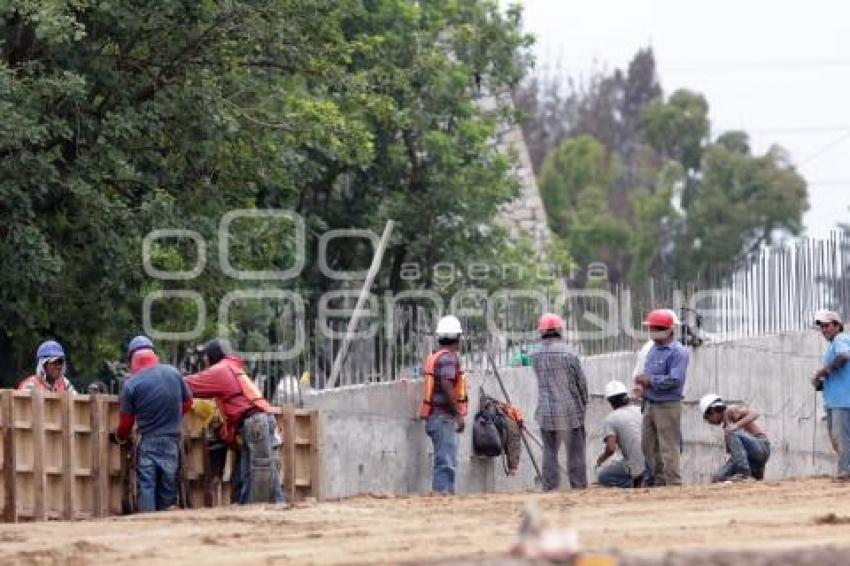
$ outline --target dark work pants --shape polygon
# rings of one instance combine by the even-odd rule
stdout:
[[[548,491],[557,489],[560,485],[560,470],[558,464],[558,455],[561,445],[565,444],[570,487],[574,489],[582,489],[587,487],[586,454],[585,430],[583,426],[569,430],[551,430],[541,429],[541,434],[543,445],[543,468],[542,472],[543,490]]]

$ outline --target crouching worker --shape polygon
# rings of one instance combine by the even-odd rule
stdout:
[[[246,373],[243,363],[239,358],[225,355],[222,345],[218,340],[213,340],[204,346],[203,355],[205,369],[184,379],[195,397],[214,399],[224,420],[219,430],[219,436],[235,453],[232,475],[232,499],[234,503],[279,503],[283,501],[279,451],[282,441],[270,406]]]
[[[707,394],[700,399],[700,412],[709,424],[723,426],[726,449],[731,458],[711,477],[713,482],[730,480],[763,479],[765,467],[770,455],[770,444],[763,428],[756,421],[760,415],[745,405],[737,404],[727,406],[721,397],[715,394]]]
[[[629,405],[629,396],[625,384],[619,381],[612,381],[605,386],[605,396],[612,408],[612,412],[607,415],[603,422],[603,436],[604,448],[597,460],[597,477],[600,485],[606,487],[632,488],[641,486],[645,467],[645,462],[641,444],[642,416],[639,407]],[[619,450],[622,456],[620,460],[614,460],[603,466]]]
[[[178,490],[178,474],[182,416],[191,407],[192,397],[177,369],[169,365],[160,363],[150,340],[144,336],[136,336],[130,343],[128,349],[130,374],[121,391],[119,401],[119,425],[112,438],[119,443],[127,442],[136,423],[140,439],[137,446],[136,465],[138,510],[143,513],[167,509],[176,503]]]

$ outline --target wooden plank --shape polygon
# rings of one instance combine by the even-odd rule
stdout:
[[[108,463],[105,458],[108,450],[108,435],[104,431],[103,400],[100,395],[95,395],[90,398],[91,408],[91,445],[92,451],[91,458],[92,503],[92,512],[95,517],[106,517],[108,513],[107,501],[108,497],[107,487],[108,471]]]
[[[74,461],[72,419],[73,404],[70,392],[63,392],[61,400],[62,442],[63,450],[63,471],[62,482],[63,504],[62,518],[66,520],[72,520],[74,517]]]
[[[2,397],[4,460],[4,521],[10,523],[17,523],[16,472],[15,426],[13,394],[13,390],[2,391]]]
[[[295,415],[291,408],[284,408],[282,412],[283,425],[282,429],[283,433],[283,442],[281,454],[284,489],[285,500],[290,503],[295,503],[296,489],[295,481],[296,475],[296,469],[295,452],[296,454],[295,439],[296,430]]]
[[[42,393],[38,390],[34,390],[31,397],[32,419],[33,474],[33,519],[41,521],[47,520],[47,478],[45,464],[46,440],[44,426],[44,399]]]
[[[320,502],[323,498],[322,493],[321,460],[321,455],[322,449],[321,445],[320,422],[319,414],[317,410],[310,410],[310,437],[311,445],[310,447],[311,491],[310,495]]]

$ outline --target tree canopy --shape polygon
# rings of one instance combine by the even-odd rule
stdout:
[[[687,283],[709,270],[724,271],[746,255],[782,235],[802,233],[802,214],[808,207],[806,184],[782,147],[774,146],[761,155],[752,153],[747,132],[731,131],[712,136],[708,102],[700,93],[680,89],[664,97],[658,78],[651,49],[639,50],[626,71],[597,74],[581,85],[558,76],[531,78],[515,97],[525,117],[524,127],[552,229],[561,237],[579,264],[600,261],[607,264],[611,283],[627,283],[641,289],[651,277]]]
[[[398,221],[392,248],[378,281],[378,290],[430,285],[430,279],[406,283],[399,274],[407,261],[428,267],[447,257],[458,263],[510,253],[526,258],[493,222],[499,206],[517,193],[511,157],[497,152],[491,138],[497,123],[510,118],[503,107],[487,111],[475,102],[480,91],[497,92],[517,85],[526,68],[530,38],[520,30],[520,9],[501,10],[495,0],[262,0],[258,1],[156,0],[150,2],[55,0],[10,2],[0,5],[0,230],[0,256],[5,266],[0,281],[0,352],[8,376],[30,367],[35,344],[51,336],[66,342],[77,368],[91,373],[102,359],[121,357],[126,338],[141,331],[142,298],[151,290],[186,289],[202,292],[212,310],[226,292],[247,284],[222,275],[217,257],[217,224],[232,209],[272,208],[293,210],[305,219],[308,237],[306,269],[283,286],[304,292],[309,302],[334,283],[322,277],[314,260],[318,235],[331,228],[368,228],[380,233],[386,218]],[[145,234],[164,227],[199,231],[208,243],[206,269],[192,281],[160,281],[144,275],[140,253]],[[231,254],[240,257],[239,269],[273,269],[291,265],[294,252],[290,228],[266,219],[254,224],[232,224]],[[152,260],[159,269],[189,269],[196,259],[191,243],[171,239],[152,245]],[[352,246],[333,252],[334,269],[364,269],[372,255],[369,246]],[[156,316],[179,328],[191,327],[196,313],[191,304],[179,304]]]

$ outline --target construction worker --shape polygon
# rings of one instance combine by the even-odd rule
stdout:
[[[18,384],[17,389],[22,390],[60,393],[65,392],[76,393],[75,389],[65,375],[66,367],[66,356],[63,348],[57,341],[49,340],[39,345],[36,355],[36,364],[35,373],[25,378]]]
[[[541,430],[541,438],[543,445],[543,489],[547,491],[558,489],[560,482],[560,470],[557,459],[562,443],[566,448],[570,486],[575,489],[587,488],[586,457],[585,450],[586,436],[584,423],[588,396],[587,382],[578,357],[572,353],[562,338],[565,327],[563,319],[555,313],[545,313],[538,320],[538,330],[541,338],[540,346],[532,355],[532,361],[538,384],[538,403],[535,414],[535,419]]]
[[[611,381],[605,387],[604,395],[613,409],[603,420],[603,435],[604,449],[596,460],[598,484],[607,487],[616,487],[629,488],[641,486],[645,468],[645,463],[641,443],[642,416],[638,407],[630,405],[628,392],[625,384],[619,381]],[[622,458],[602,465],[619,451]]]
[[[424,392],[419,414],[420,418],[426,420],[426,432],[432,442],[434,455],[433,464],[432,490],[437,494],[455,494],[455,481],[457,465],[458,435],[464,431],[468,405],[465,376],[462,370],[458,354],[462,332],[461,322],[454,316],[448,315],[439,320],[436,329],[438,349],[427,357],[423,371],[424,377]]]
[[[634,368],[632,378],[636,378],[643,373],[647,357],[650,351],[655,344],[654,340],[650,338],[645,342],[637,353],[636,358],[636,362]],[[680,322],[678,316],[673,309],[664,309],[664,311],[669,313],[672,318],[675,327],[680,327]],[[636,385],[633,392],[636,398],[642,398],[643,392],[643,388]]]
[[[231,476],[233,502],[242,504],[263,502],[270,503],[283,503],[279,451],[282,440],[269,404],[246,373],[242,360],[234,356],[226,355],[220,340],[212,340],[203,347],[203,362],[205,369],[184,379],[195,397],[214,399],[224,420],[219,430],[219,437],[236,452]]]
[[[813,383],[817,389],[822,391],[827,414],[827,423],[830,440],[839,456],[836,478],[840,480],[850,480],[850,363],[850,335],[844,333],[844,326],[838,313],[824,310],[817,313],[815,323],[828,343],[828,348],[823,358],[823,366],[814,374]]]
[[[756,421],[760,414],[743,404],[727,405],[719,395],[711,393],[703,396],[699,404],[701,414],[707,423],[723,427],[726,450],[730,457],[712,477],[712,483],[730,480],[763,479],[765,467],[770,455],[770,444],[764,430]]]
[[[121,444],[129,439],[135,423],[139,437],[136,455],[137,499],[139,512],[150,512],[168,509],[176,503],[182,426],[182,415],[192,407],[192,397],[178,370],[172,366],[161,363],[153,348],[152,342],[145,336],[137,336],[130,341],[128,348],[130,373],[120,392],[119,401],[119,425],[112,438]]]
[[[654,344],[648,353],[643,372],[635,378],[635,385],[639,387],[643,397],[642,446],[648,469],[650,486],[681,485],[680,461],[681,433],[681,405],[689,360],[688,350],[675,339],[676,316],[668,310],[658,309],[650,312],[643,324],[648,327]]]

